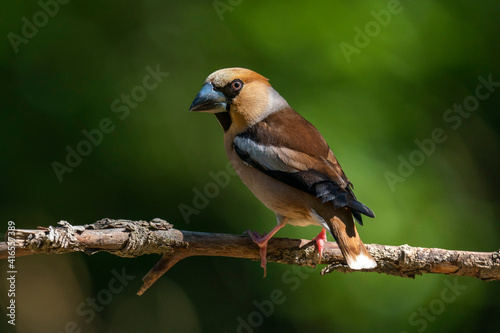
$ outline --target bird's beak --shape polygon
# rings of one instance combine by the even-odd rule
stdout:
[[[207,82],[209,83],[205,83],[191,104],[190,111],[206,112],[210,113],[214,113],[225,112],[227,107],[226,96],[222,92],[215,90],[211,82]]]

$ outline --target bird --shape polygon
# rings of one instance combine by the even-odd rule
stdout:
[[[234,169],[242,181],[263,204],[276,214],[277,224],[270,232],[261,234],[255,231],[246,231],[258,248],[265,277],[267,273],[267,243],[284,225],[303,226],[316,225],[322,228],[320,233],[313,239],[317,245],[320,261],[324,248],[327,231],[334,237],[350,269],[356,270],[376,268],[377,264],[364,245],[357,231],[354,219],[362,226],[362,214],[372,218],[376,216],[372,210],[356,199],[352,184],[348,179],[325,139],[315,127],[292,108],[282,96],[272,87],[267,78],[249,69],[236,67],[220,69],[209,75],[190,106],[190,112],[214,113],[224,132],[224,140],[225,152]]]

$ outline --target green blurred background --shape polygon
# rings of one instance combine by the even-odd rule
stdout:
[[[105,217],[149,220],[160,216],[180,229],[241,234],[246,228],[265,232],[273,227],[276,219],[234,176],[202,210],[186,219],[180,212],[179,205],[193,206],[194,193],[213,181],[210,173],[224,172],[227,164],[222,142],[222,131],[213,116],[186,112],[206,77],[217,69],[237,66],[250,68],[269,78],[275,88],[323,133],[355,187],[358,198],[378,214],[359,229],[364,242],[493,252],[499,248],[500,86],[491,85],[488,97],[473,106],[480,76],[500,83],[500,5],[497,1],[435,3],[422,1],[358,1],[350,3],[326,1],[132,1],[58,4],[42,0],[4,3],[1,15],[0,72],[1,95],[0,130],[0,218],[4,231],[10,219],[20,228],[54,225],[63,218],[73,224],[88,224]],[[153,266],[159,256],[125,259],[101,252],[90,257],[82,254],[17,258],[17,324],[13,330],[4,316],[0,324],[0,331],[35,332],[312,332],[442,332],[493,331],[498,328],[500,284],[440,275],[406,279],[367,273],[318,275],[320,271],[269,263],[265,280],[258,262],[225,258],[190,258],[179,263],[141,297],[136,296],[143,275]],[[68,147],[74,148],[107,117],[114,129],[59,181],[51,165],[56,161],[64,165]],[[438,127],[447,135],[428,156],[418,152],[415,140],[427,142]],[[419,165],[392,186],[386,180],[388,173],[397,174],[401,161],[413,158]],[[290,226],[277,233],[281,237],[313,238],[319,231],[318,227],[296,228]],[[152,90],[141,89],[148,67],[170,73]],[[128,111],[114,112],[111,105],[126,107],[120,96],[134,92],[141,100]],[[108,292],[115,273],[124,273],[130,278],[119,292]],[[460,116],[447,110],[465,102],[475,111]],[[4,278],[0,298],[3,311],[8,301]],[[94,312],[85,302],[96,297],[99,301]],[[281,295],[271,309],[268,301],[277,293]],[[23,27],[34,22],[39,25],[35,32],[29,28]],[[6,261],[0,262],[1,270],[6,271]],[[265,305],[260,314],[256,303]]]

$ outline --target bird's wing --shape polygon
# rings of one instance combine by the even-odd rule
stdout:
[[[323,202],[332,202],[335,209],[347,206],[351,209],[354,217],[362,224],[360,213],[371,217],[375,217],[372,210],[357,200],[352,190],[352,186],[325,140],[315,127],[292,109],[288,108],[270,115],[261,121],[235,137],[233,145],[239,157],[247,164],[274,178],[300,190],[321,198]]]

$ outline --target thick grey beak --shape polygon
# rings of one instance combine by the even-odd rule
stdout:
[[[225,112],[227,104],[226,97],[222,92],[215,90],[211,82],[207,82],[209,83],[205,83],[191,104],[190,111],[204,112],[213,113]]]

